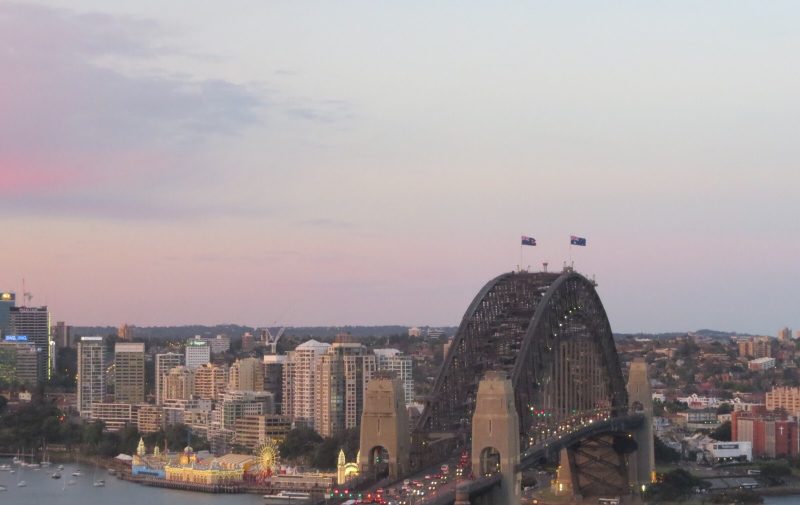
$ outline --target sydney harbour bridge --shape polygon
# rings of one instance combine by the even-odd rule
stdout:
[[[520,473],[548,461],[559,461],[558,491],[575,497],[633,496],[644,489],[652,480],[653,462],[650,389],[644,361],[634,361],[626,386],[607,316],[592,281],[568,268],[558,273],[520,271],[503,274],[489,281],[473,299],[447,352],[423,412],[414,425],[409,427],[398,382],[390,378],[373,380],[367,388],[361,428],[361,467],[363,476],[375,475],[376,462],[385,461],[388,475],[381,484],[420,473],[452,459],[453,455],[464,449],[471,450],[471,477],[416,503],[442,504],[491,503],[520,503]]]

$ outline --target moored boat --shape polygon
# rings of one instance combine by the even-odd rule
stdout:
[[[264,495],[265,505],[303,505],[311,503],[311,497],[310,493],[290,491],[281,491],[275,494]]]

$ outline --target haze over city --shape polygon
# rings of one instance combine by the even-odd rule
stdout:
[[[800,327],[797,314],[799,143],[798,4],[792,2],[628,4],[611,7],[582,2],[493,5],[468,2],[374,4],[369,2],[239,2],[74,2],[0,2],[0,226],[4,239],[0,264],[0,289],[21,292],[23,276],[34,305],[48,305],[54,318],[78,325],[134,323],[138,325],[207,324],[456,324],[485,280],[520,264],[520,234],[536,237],[538,246],[524,248],[523,265],[556,270],[570,257],[569,235],[587,237],[587,246],[571,250],[576,270],[595,277],[613,329],[618,332],[718,329],[773,335],[782,326]]]

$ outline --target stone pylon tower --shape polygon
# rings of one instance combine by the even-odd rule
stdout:
[[[478,477],[498,471],[502,474],[502,482],[491,498],[488,503],[500,505],[519,505],[521,495],[521,478],[516,468],[520,461],[519,420],[515,405],[512,383],[505,372],[487,372],[479,384],[475,412],[472,419],[472,466],[474,475]]]
[[[644,358],[635,358],[631,364],[627,387],[629,400],[629,410],[633,413],[642,413],[645,419],[641,428],[634,433],[634,437],[638,445],[638,449],[629,457],[629,480],[635,491],[640,492],[653,481],[655,472],[653,430],[652,426],[653,416],[652,393],[648,375],[648,368]]]
[[[361,473],[367,475],[375,470],[376,458],[380,453],[380,448],[384,448],[388,453],[388,462],[389,476],[393,479],[399,479],[410,471],[410,438],[403,389],[400,379],[377,375],[367,384],[364,401],[364,408],[361,419],[360,444],[358,463]]]

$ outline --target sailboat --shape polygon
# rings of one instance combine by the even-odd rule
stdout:
[[[23,466],[21,464],[20,467],[19,472],[17,475],[17,487],[26,487],[27,485],[26,481],[22,479],[22,470]]]
[[[95,464],[93,476],[93,486],[96,487],[105,487],[105,483],[104,479],[97,479],[97,464]]]

